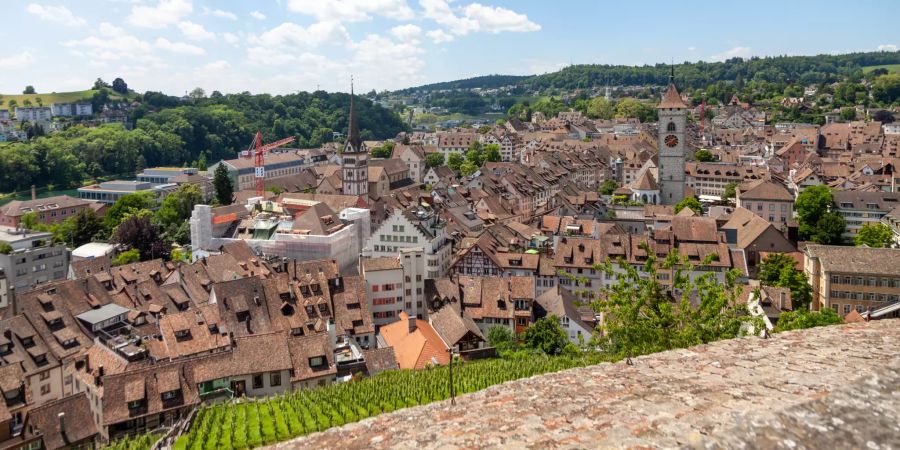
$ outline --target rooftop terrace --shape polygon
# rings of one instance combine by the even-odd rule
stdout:
[[[446,401],[387,414],[276,445],[278,449],[361,448],[441,449],[448,448],[685,448],[900,448],[900,320],[885,320],[781,333],[767,340],[752,338],[725,341],[635,358],[632,366],[624,363],[604,364],[511,382],[458,398],[455,407]]]

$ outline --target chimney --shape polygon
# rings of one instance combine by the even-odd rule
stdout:
[[[31,185],[31,200],[35,200],[37,199],[36,195],[36,187],[35,185]]]
[[[411,316],[408,318],[409,328],[409,332],[411,333],[415,331],[416,331],[417,327],[416,320],[417,320],[415,316]]]
[[[64,440],[64,441],[68,443],[68,437],[66,436],[65,419],[65,412],[61,412],[56,416],[58,417],[59,427],[59,431]]]

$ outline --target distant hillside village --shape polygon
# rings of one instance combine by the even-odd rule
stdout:
[[[629,268],[646,278],[648,260],[661,295],[676,302],[678,278],[709,277],[722,286],[735,281],[743,290],[732,302],[760,321],[759,335],[777,330],[782,317],[827,312],[839,321],[858,322],[900,317],[900,134],[895,109],[882,108],[891,120],[847,120],[831,113],[824,124],[770,122],[765,111],[735,95],[707,118],[696,99],[678,90],[675,76],[653,103],[655,123],[632,117],[593,120],[577,110],[512,118],[486,127],[407,131],[387,140],[364,140],[351,96],[345,137],[313,149],[269,148],[258,166],[252,154],[214,161],[207,167],[155,167],[139,169],[133,180],[106,181],[79,188],[76,195],[18,200],[0,206],[0,386],[0,448],[72,448],[160,430],[173,439],[189,427],[197,406],[243,398],[261,398],[354,380],[394,369],[420,370],[449,364],[455,355],[468,362],[497,356],[491,337],[497,328],[519,338],[540,321],[553,321],[573,348],[590,349],[608,317],[589,304],[605,296]],[[175,229],[184,223],[183,243],[167,241],[129,261],[121,256],[144,244],[150,225],[132,242],[122,237],[75,246],[59,224],[74,225],[75,218],[119,216],[117,225],[158,213],[189,188],[199,197],[173,219]],[[15,109],[17,119],[52,125],[60,117],[115,118],[129,105],[94,111],[88,103]],[[137,194],[149,200],[144,212],[123,209]],[[874,110],[859,106],[854,117],[873,117]]]

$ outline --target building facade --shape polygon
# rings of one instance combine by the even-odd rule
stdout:
[[[821,310],[830,307],[843,317],[854,310],[861,313],[900,300],[900,249],[888,249],[819,245],[808,245],[805,250],[804,269],[812,287],[812,310]]]
[[[675,205],[684,198],[686,142],[685,135],[687,124],[687,115],[688,107],[683,102],[674,84],[670,84],[668,89],[658,107],[659,121],[659,128],[658,135],[660,187],[662,204]]]
[[[348,136],[341,156],[342,184],[343,194],[359,196],[365,199],[369,197],[368,151],[360,137],[355,110],[355,100],[351,85],[351,92]]]
[[[0,240],[9,244],[11,251],[7,253],[0,253],[0,268],[5,272],[9,287],[17,291],[22,291],[35,285],[49,281],[65,279],[68,272],[69,254],[64,244],[52,244],[53,233],[24,231],[10,228],[0,227]]]

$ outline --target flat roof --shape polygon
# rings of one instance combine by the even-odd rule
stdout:
[[[17,242],[24,241],[30,241],[36,239],[44,239],[52,236],[52,233],[29,230],[23,234],[23,232],[10,227],[0,227],[0,241],[4,241],[12,245]]]
[[[91,258],[103,256],[112,252],[115,247],[113,244],[94,242],[88,243],[81,246],[72,251],[72,256],[82,258]]]
[[[114,303],[110,303],[102,306],[99,308],[87,311],[76,316],[79,319],[93,325],[123,314],[127,314],[130,310]]]

